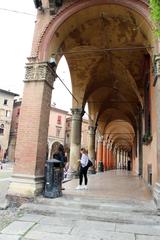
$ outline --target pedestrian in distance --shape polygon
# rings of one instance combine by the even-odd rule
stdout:
[[[81,159],[78,161],[80,161],[80,165],[79,180],[79,184],[76,188],[76,190],[80,190],[84,189],[86,190],[88,189],[87,185],[88,181],[87,173],[88,169],[88,164],[89,160],[87,152],[85,148],[81,148]],[[82,187],[83,179],[84,177],[84,181],[85,185],[83,186]]]
[[[61,181],[63,181],[64,177],[64,170],[65,164],[67,160],[67,157],[66,159],[64,148],[62,144],[61,143],[58,147],[57,151],[53,154],[53,158],[54,158],[60,161],[61,163],[62,168],[61,171]],[[65,190],[63,187],[62,190]]]

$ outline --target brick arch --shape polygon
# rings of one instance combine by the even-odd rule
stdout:
[[[151,27],[151,23],[149,17],[149,7],[147,3],[147,1],[143,0],[132,0],[95,0],[92,1],[88,0],[83,2],[79,1],[74,1],[70,6],[63,9],[51,20],[45,28],[42,34],[38,43],[37,56],[39,61],[43,61],[47,60],[47,50],[49,46],[52,39],[53,35],[60,26],[70,17],[76,13],[86,8],[91,7],[96,5],[109,4],[114,4],[126,7],[140,14]]]

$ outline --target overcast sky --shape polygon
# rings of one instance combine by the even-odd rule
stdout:
[[[0,0],[0,27],[1,31],[0,44],[0,67],[1,71],[0,76],[0,88],[2,89],[9,90],[22,95],[23,89],[23,83],[25,71],[25,64],[28,60],[26,58],[30,56],[31,47],[35,21],[36,10],[34,6],[33,0]],[[52,101],[56,103],[56,107],[67,110],[71,109],[71,96],[59,81],[57,80],[54,85]],[[69,72],[66,65],[63,59],[62,62],[58,67],[58,73],[68,87],[71,89]],[[31,13],[33,15],[28,15],[20,13],[17,13],[5,10],[3,9],[14,10],[21,12]]]

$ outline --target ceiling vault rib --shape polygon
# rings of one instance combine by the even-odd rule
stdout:
[[[104,52],[117,51],[131,51],[147,49],[152,49],[155,47],[151,46],[137,46],[133,47],[128,47],[112,48],[106,48],[92,49],[88,49],[82,50],[81,48],[81,51],[69,51],[55,52],[51,54],[54,55],[60,55],[75,54],[73,53],[77,54],[81,54],[91,52],[102,52],[106,53]]]

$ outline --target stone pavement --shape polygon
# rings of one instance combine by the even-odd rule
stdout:
[[[7,204],[7,201],[5,200],[5,196],[7,192],[9,185],[13,169],[14,162],[5,162],[7,163],[2,163],[2,169],[0,169],[0,209],[2,209],[6,208]]]
[[[144,184],[143,180],[124,171],[112,171],[89,176],[89,190],[75,190],[78,180],[75,179],[65,184],[65,190],[62,198],[50,199],[38,197],[34,203],[24,203],[19,209],[19,216],[18,218],[0,231],[0,240],[4,239],[7,240],[16,240],[20,239],[25,240],[86,240],[160,240],[160,217],[156,211],[151,195]]]

